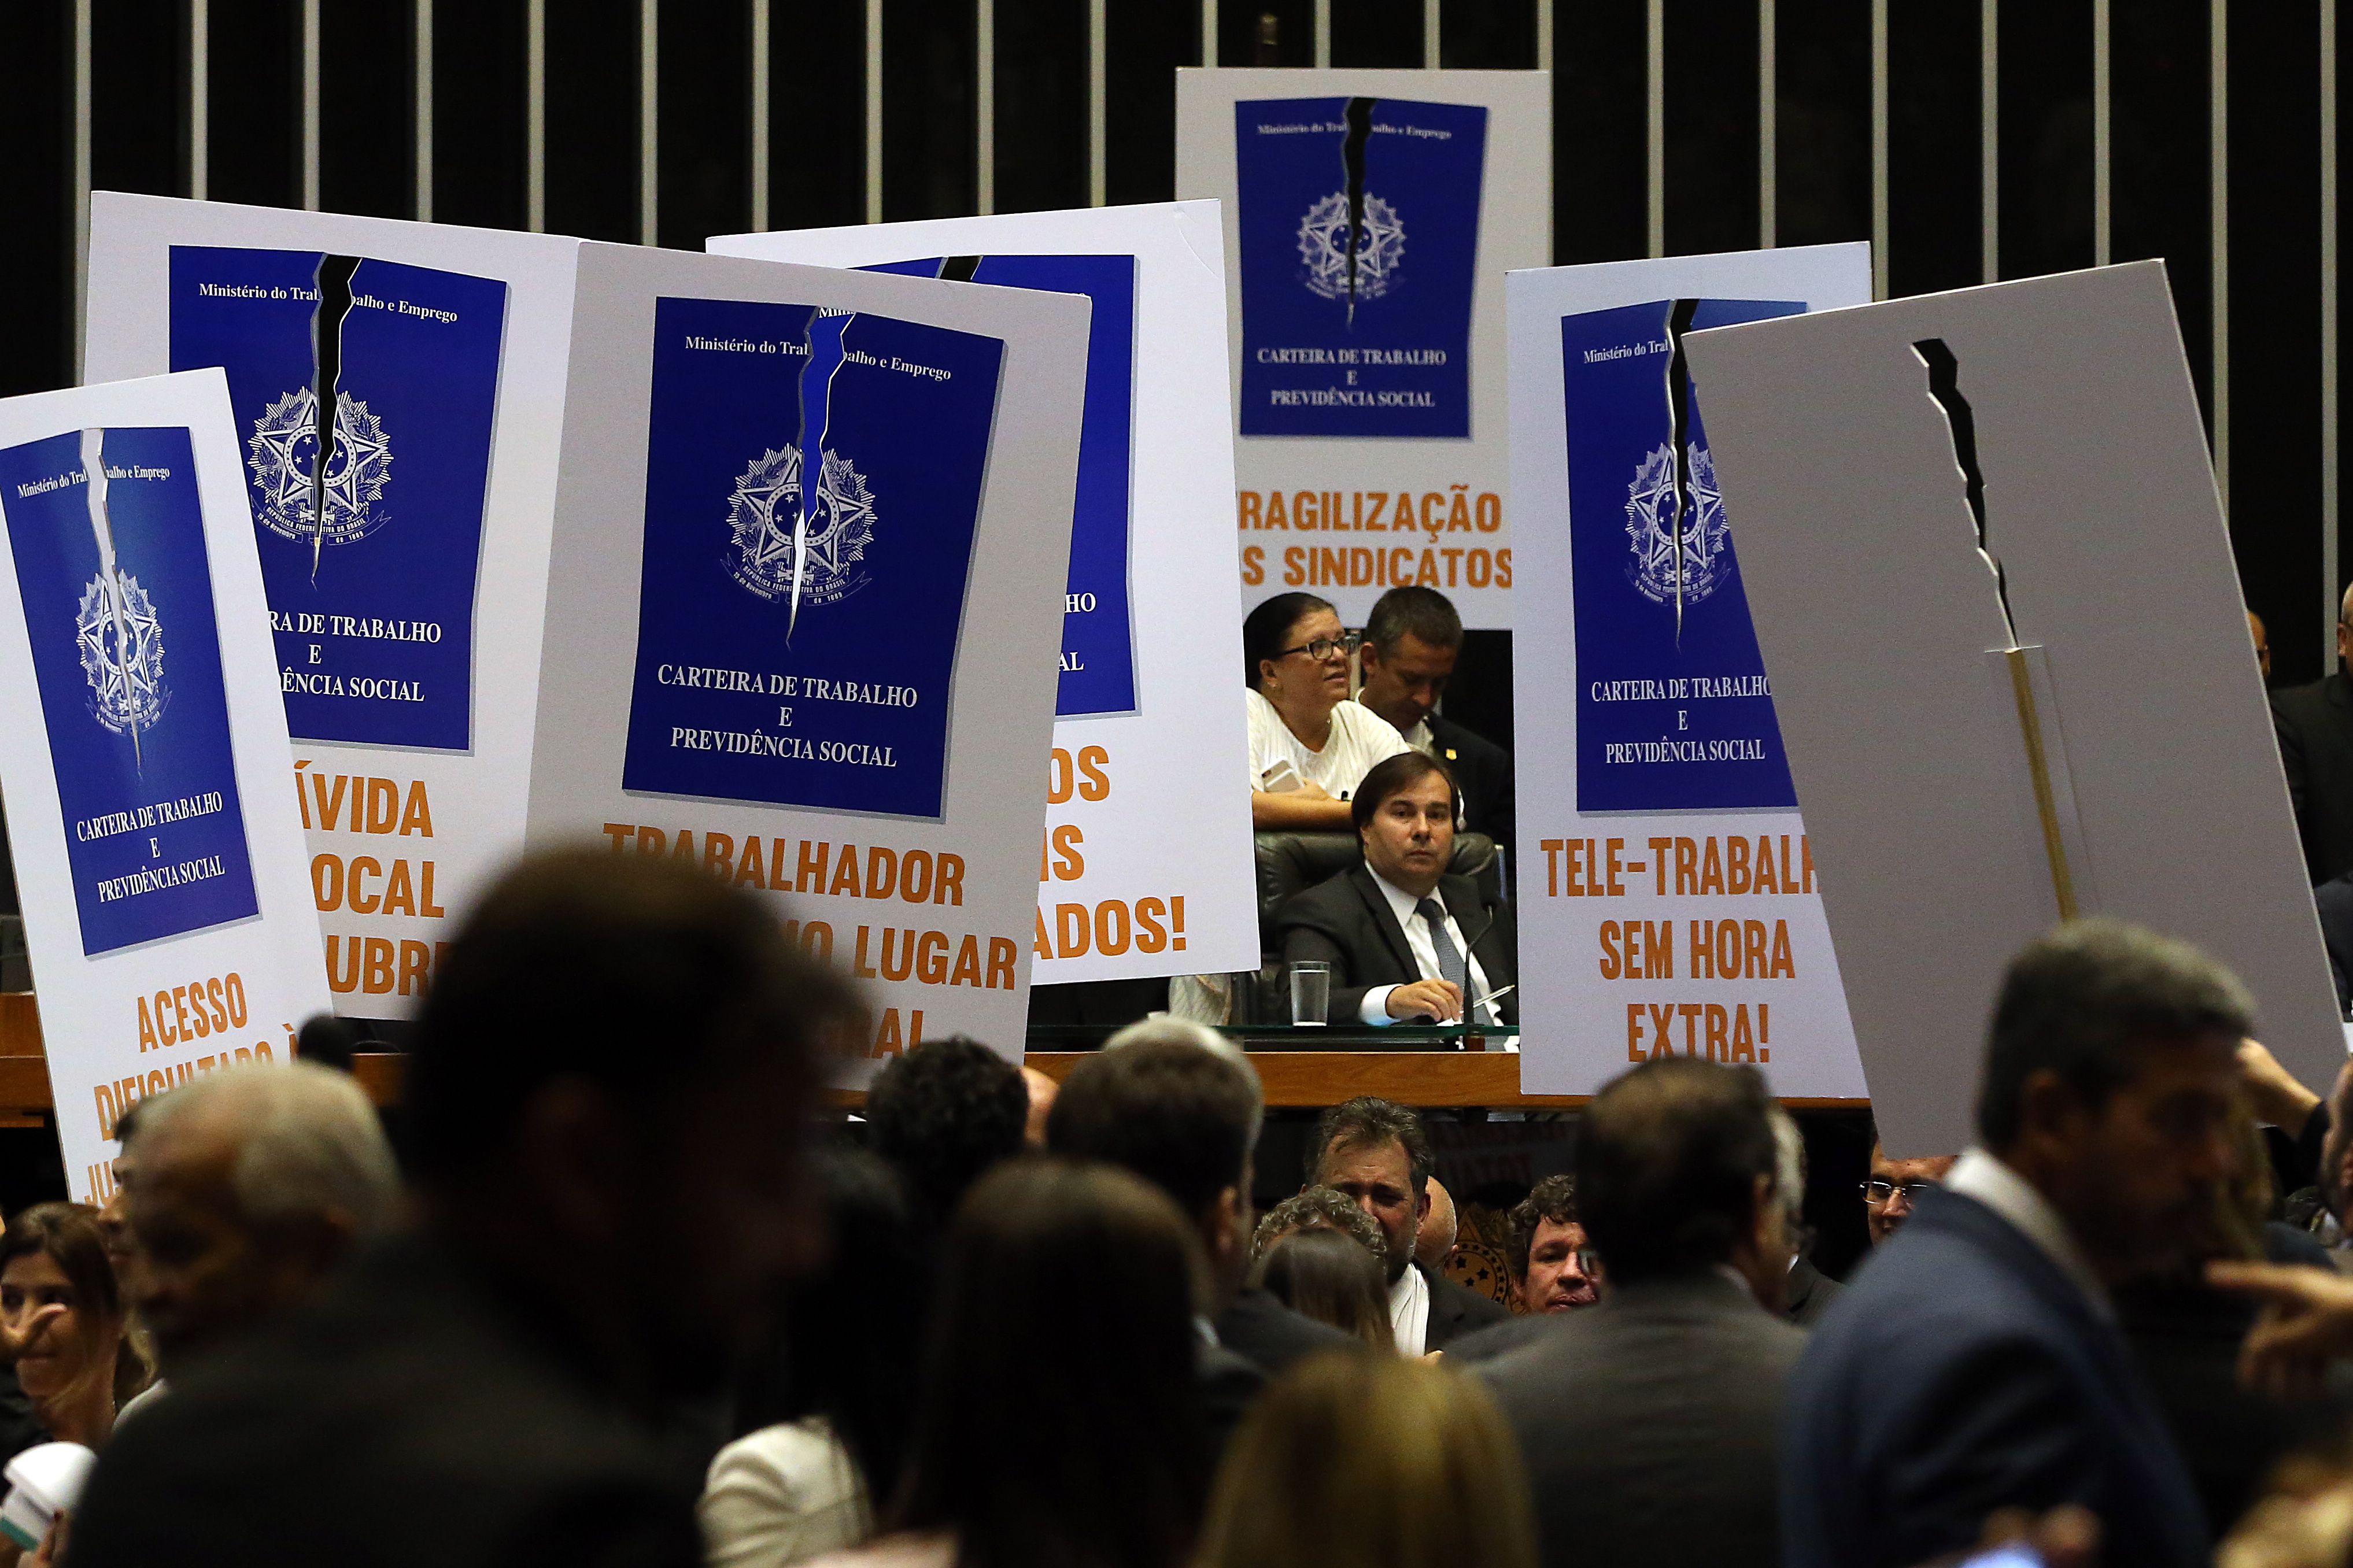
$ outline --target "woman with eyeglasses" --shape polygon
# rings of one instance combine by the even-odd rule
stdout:
[[[1409,749],[1396,729],[1361,704],[1349,700],[1350,657],[1356,643],[1330,603],[1308,593],[1288,593],[1266,600],[1248,615],[1244,626],[1253,826],[1261,831],[1353,831],[1348,798],[1373,764]]]

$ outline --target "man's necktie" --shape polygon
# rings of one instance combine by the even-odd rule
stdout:
[[[1463,995],[1466,1018],[1477,1020],[1467,960],[1455,944],[1446,927],[1446,910],[1433,898],[1424,898],[1416,904],[1416,912],[1429,925],[1440,977],[1456,984]]]

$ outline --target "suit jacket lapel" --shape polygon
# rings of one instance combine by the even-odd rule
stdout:
[[[1360,862],[1350,873],[1351,881],[1368,911],[1375,928],[1382,936],[1403,983],[1410,983],[1420,975],[1398,921],[1385,893],[1366,866]],[[1367,978],[1367,984],[1388,984]]]

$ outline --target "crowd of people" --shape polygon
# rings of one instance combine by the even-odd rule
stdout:
[[[1581,1111],[1572,1163],[1512,1209],[1503,1300],[1447,1277],[1452,1233],[1422,1117],[1370,1096],[1329,1108],[1309,1137],[1296,1194],[1253,1213],[1263,1097],[1250,1060],[1217,1030],[1167,1016],[1133,1025],[1055,1084],[966,1039],[927,1041],[884,1066],[854,1118],[821,1101],[822,1066],[855,1012],[839,980],[795,954],[763,902],[667,861],[558,851],[526,860],[467,916],[417,1025],[395,1138],[348,1076],[311,1063],[215,1073],[136,1107],[108,1210],[45,1204],[11,1217],[0,1240],[0,1437],[97,1449],[87,1492],[26,1557],[46,1564],[577,1563],[883,1568],[1249,1568],[1768,1562],[1829,1568],[1950,1564],[2006,1536],[2052,1563],[2313,1565],[2353,1561],[2353,1280],[2336,1269],[2353,1206],[2353,1071],[2316,1093],[2249,1040],[2253,1008],[2234,980],[2193,949],[2111,922],[2063,926],[2019,956],[1992,1003],[1972,1147],[1948,1156],[1877,1148],[1862,1193],[1873,1250],[1841,1286],[1806,1259],[1803,1141],[1753,1069],[1674,1057],[1630,1067]],[[2304,1226],[2284,1224],[2277,1161],[2316,1189]]]

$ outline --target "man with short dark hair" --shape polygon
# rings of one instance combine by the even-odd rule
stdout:
[[[1429,1211],[1427,1185],[1435,1160],[1421,1120],[1410,1110],[1374,1096],[1359,1096],[1325,1110],[1318,1121],[1307,1161],[1306,1185],[1333,1187],[1356,1203],[1382,1228],[1393,1333],[1399,1352],[1413,1356],[1441,1348],[1463,1334],[1510,1316],[1503,1305],[1430,1271],[1413,1259],[1419,1225]]]
[[[1887,1156],[1874,1129],[1867,1178],[1862,1188],[1869,1240],[1873,1247],[1884,1246],[1911,1216],[1921,1194],[1943,1183],[1958,1157],[1950,1154],[1894,1160]]]
[[[1575,1157],[1577,1213],[1609,1277],[1607,1292],[1521,1350],[1481,1364],[1528,1459],[1546,1568],[1588,1563],[1640,1563],[1671,1567],[1769,1562],[1776,1535],[1777,1426],[1781,1385],[1805,1339],[1778,1317],[1791,1249],[1770,1096],[1756,1069],[1664,1057],[1628,1070],[1593,1098],[1579,1127]]]
[[[2083,1505],[2101,1520],[2103,1561],[2168,1568],[2204,1563],[2211,1544],[2191,1478],[2117,1326],[2111,1289],[2176,1265],[2234,1168],[2231,1118],[2252,1005],[2233,977],[2193,948],[2118,922],[2088,921],[2063,926],[2030,945],[2009,967],[1992,1016],[1977,1110],[1978,1145],[1962,1153],[1944,1188],[1924,1191],[1899,1237],[1875,1258],[1819,1332],[1792,1381],[1784,1513],[1786,1559],[1796,1568],[1867,1568],[1924,1562],[1969,1548],[1994,1510]]]
[[[982,1044],[960,1036],[924,1041],[885,1063],[869,1088],[865,1110],[870,1147],[896,1168],[908,1183],[923,1223],[931,1227],[944,1226],[962,1195],[985,1172],[1024,1149],[1030,1110],[1030,1090],[1020,1069]]]
[[[1553,1173],[1535,1183],[1529,1196],[1511,1210],[1508,1216],[1510,1249],[1506,1263],[1521,1311],[1529,1314],[1561,1313],[1593,1305],[1600,1299],[1599,1260],[1589,1249],[1589,1237],[1579,1217],[1574,1177]]]
[[[1400,586],[1384,593],[1371,609],[1358,655],[1363,683],[1355,700],[1398,729],[1408,745],[1446,763],[1460,786],[1464,830],[1484,833],[1508,847],[1514,838],[1515,804],[1514,766],[1510,752],[1439,712],[1464,639],[1460,616],[1443,594],[1425,586]]]
[[[1518,1010],[1514,983],[1515,932],[1508,905],[1486,900],[1472,879],[1447,873],[1454,836],[1454,783],[1443,765],[1416,751],[1386,759],[1366,773],[1350,805],[1365,858],[1361,864],[1290,899],[1276,914],[1276,928],[1285,962],[1316,961],[1332,965],[1327,1019],[1335,1024],[1473,1020],[1484,1024],[1516,1024]]]
[[[1047,1148],[1052,1153],[1122,1165],[1166,1191],[1196,1225],[1212,1285],[1208,1313],[1219,1342],[1271,1374],[1309,1352],[1347,1343],[1347,1336],[1291,1310],[1263,1289],[1242,1288],[1250,1259],[1251,1167],[1263,1105],[1254,1072],[1194,1038],[1195,1033],[1215,1036],[1202,1026],[1169,1017],[1146,1021],[1122,1031],[1103,1051],[1088,1056],[1070,1073],[1047,1118]]]
[[[1570,1312],[1599,1301],[1603,1271],[1577,1211],[1574,1177],[1553,1173],[1535,1183],[1529,1196],[1509,1211],[1506,1268],[1517,1315],[1454,1342],[1445,1352],[1451,1363],[1468,1365],[1510,1353],[1543,1337]]]
[[[167,1398],[120,1428],[94,1472],[74,1525],[69,1553],[79,1568],[172,1563],[188,1568],[406,1568],[422,1555],[459,1568],[522,1563],[699,1568],[704,1552],[693,1510],[698,1479],[661,1451],[651,1432],[678,1401],[718,1389],[733,1361],[767,1331],[778,1296],[821,1247],[803,1173],[804,1129],[816,1095],[815,1046],[849,1011],[838,982],[789,947],[770,904],[679,862],[596,851],[539,853],[500,878],[469,915],[437,968],[411,1040],[404,1100],[417,1226],[365,1255],[343,1280],[285,1321],[199,1363]]]

